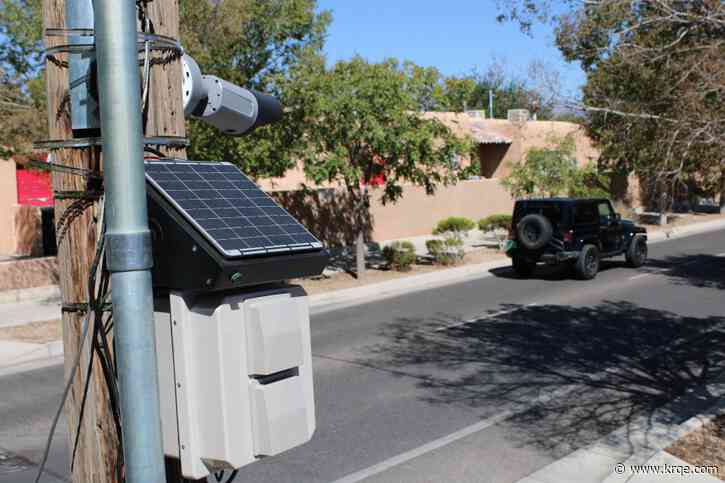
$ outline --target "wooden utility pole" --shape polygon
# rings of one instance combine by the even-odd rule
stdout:
[[[182,101],[182,71],[180,57],[172,52],[153,51],[152,56],[148,113],[145,136],[149,137],[156,136],[185,136],[185,122]],[[146,6],[146,15],[150,21],[154,33],[175,39],[179,39],[179,5],[178,0],[152,0],[140,3]],[[186,157],[186,149],[170,148],[159,147],[161,151],[170,156]]]
[[[80,346],[85,305],[88,301],[88,277],[94,257],[100,221],[98,200],[87,196],[97,189],[90,178],[54,170],[52,183],[55,194],[55,212],[58,249],[59,280],[63,304],[63,335],[66,377],[70,377],[73,363]],[[93,358],[93,368],[82,419],[80,415],[86,372],[91,354],[91,329],[78,367],[73,376],[73,383],[65,409],[69,430],[69,449],[73,450],[78,423],[80,428],[72,478],[74,483],[120,483],[121,453],[109,401],[109,396],[98,357]],[[181,69],[179,56],[171,52],[154,51],[150,78],[148,115],[145,136],[185,136],[185,129],[181,91]],[[67,54],[59,54],[48,59],[46,74],[50,140],[69,140],[73,138],[71,127]],[[151,0],[142,2],[155,33],[179,39],[179,9],[177,0]],[[51,150],[54,163],[102,174],[101,148],[94,146],[79,148],[60,148]],[[65,28],[65,0],[43,0],[44,28]],[[45,36],[46,48],[67,43],[68,39],[60,36]],[[185,157],[185,150],[158,147],[168,155]],[[168,480],[177,483],[180,472]]]
[[[58,249],[59,282],[64,306],[63,317],[63,335],[65,362],[65,377],[71,377],[72,364],[80,347],[82,324],[85,313],[83,304],[88,302],[88,278],[95,252],[99,220],[98,200],[87,196],[95,189],[89,178],[54,170],[52,180],[55,197],[55,215]],[[86,404],[80,428],[72,481],[76,483],[98,482],[103,483],[118,482],[117,471],[120,456],[116,431],[109,403],[109,398],[99,360],[95,358]],[[72,140],[70,106],[68,101],[69,81],[66,55],[58,55],[48,60],[46,73],[49,127],[49,138],[53,140]],[[73,375],[73,383],[65,409],[69,428],[69,448],[73,449],[80,412],[91,345],[89,335],[79,367]],[[56,149],[51,151],[53,163],[101,173],[100,147]],[[43,0],[44,28],[65,28],[65,0]],[[50,47],[65,43],[66,39],[56,36],[45,36],[46,46]]]

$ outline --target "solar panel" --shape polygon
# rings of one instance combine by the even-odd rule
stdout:
[[[322,249],[321,242],[245,175],[234,164],[222,162],[202,162],[163,159],[145,161],[146,176],[149,183],[170,203],[217,249],[227,258],[253,257],[263,254],[278,254]]]

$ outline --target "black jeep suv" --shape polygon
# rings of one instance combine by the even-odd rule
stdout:
[[[530,277],[537,262],[542,261],[548,264],[570,264],[580,279],[593,279],[598,272],[600,260],[624,254],[629,265],[635,268],[643,265],[647,256],[647,236],[646,229],[622,218],[614,211],[609,199],[584,199],[552,198],[542,199],[519,200],[515,204],[511,230],[505,253],[512,258],[514,271],[521,277]]]

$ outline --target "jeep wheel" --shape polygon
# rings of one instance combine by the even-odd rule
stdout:
[[[641,235],[636,235],[632,240],[625,255],[627,263],[630,267],[637,268],[643,266],[646,260],[648,251],[646,239]]]
[[[600,262],[599,251],[596,246],[589,244],[583,246],[583,248],[575,264],[575,270],[578,277],[583,280],[589,280],[596,277],[599,267]]]
[[[544,247],[551,240],[553,233],[553,228],[551,222],[544,216],[536,214],[530,214],[523,217],[516,227],[517,234],[517,238],[523,247],[529,250],[538,250]]]
[[[535,268],[535,263],[520,257],[516,256],[512,259],[513,270],[519,278],[527,278],[531,276]]]

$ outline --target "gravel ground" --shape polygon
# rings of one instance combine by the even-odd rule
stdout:
[[[716,476],[721,480],[725,481],[725,415],[721,415],[699,429],[688,434],[666,449],[667,452],[693,465],[698,466],[713,465],[719,467],[719,472]]]

